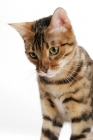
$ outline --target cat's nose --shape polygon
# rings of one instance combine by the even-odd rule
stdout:
[[[45,59],[45,61],[43,58],[42,63],[40,67],[41,71],[43,71],[44,73],[48,73],[47,72],[49,68],[49,61]]]
[[[41,69],[44,73],[48,73],[47,72],[49,68],[49,66],[47,65],[43,65],[41,68]]]

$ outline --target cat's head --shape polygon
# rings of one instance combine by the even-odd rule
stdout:
[[[72,57],[75,47],[76,42],[71,23],[69,19],[65,10],[61,8],[59,8],[54,11],[53,15],[46,18],[41,19],[33,22],[29,22],[21,23],[9,24],[17,30],[23,39],[25,44],[25,51],[28,58],[32,63],[36,65],[36,69],[38,74],[42,76],[51,77],[53,77],[57,75],[62,69],[62,68],[66,66]]]

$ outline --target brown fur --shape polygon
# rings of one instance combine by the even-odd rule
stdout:
[[[46,18],[41,19],[35,22],[27,23],[23,23],[11,24],[21,35],[25,43],[25,51],[28,58],[32,63],[36,65],[36,70],[38,74],[37,78],[39,87],[41,103],[43,119],[43,122],[41,138],[40,140],[58,140],[59,134],[64,122],[69,120],[72,124],[72,134],[70,140],[93,140],[91,129],[93,125],[93,62],[87,53],[83,48],[78,46],[75,37],[70,21],[65,10],[61,8],[58,8],[53,15]],[[59,51],[55,55],[50,53],[50,49],[53,47],[58,47]],[[32,58],[33,55],[36,55],[36,57]],[[31,53],[34,52],[34,54]]]

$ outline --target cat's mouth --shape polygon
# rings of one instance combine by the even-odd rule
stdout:
[[[54,71],[48,70],[47,73],[43,72],[44,71],[37,72],[39,76],[43,76],[46,77],[51,78],[55,76],[56,76],[56,74],[60,71],[56,70],[52,70]]]

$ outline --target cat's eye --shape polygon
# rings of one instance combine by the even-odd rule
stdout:
[[[38,58],[36,54],[34,52],[30,52],[29,54],[31,58],[36,59]]]
[[[59,47],[57,46],[53,47],[51,47],[49,51],[50,53],[50,55],[56,55],[59,51]]]

